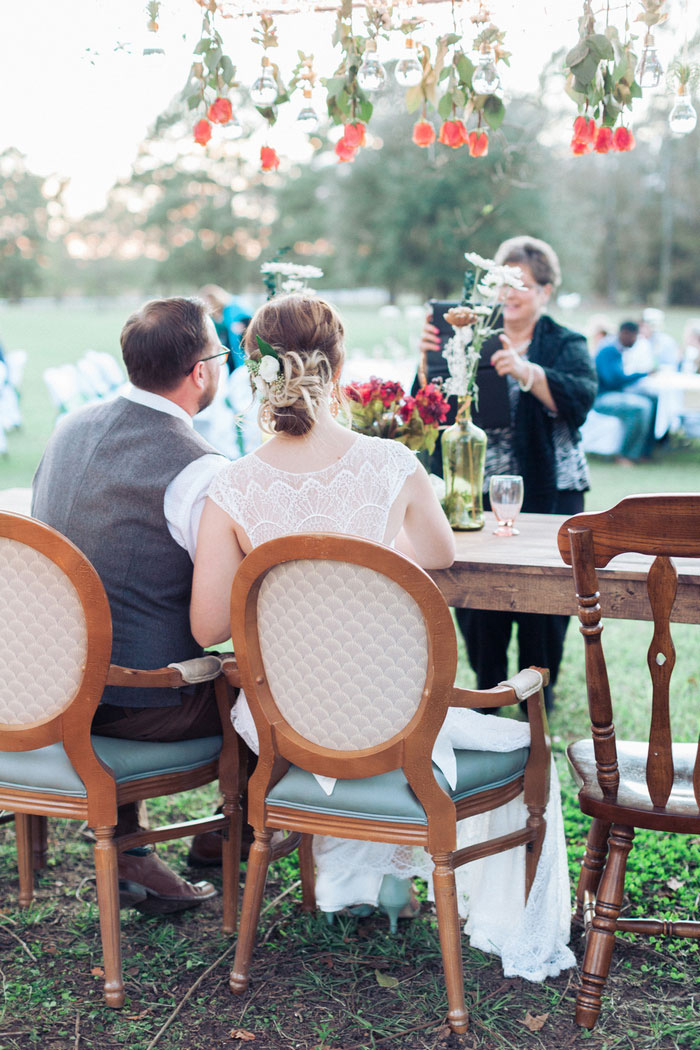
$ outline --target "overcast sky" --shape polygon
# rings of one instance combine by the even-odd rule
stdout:
[[[0,150],[14,145],[27,155],[31,169],[41,174],[58,174],[71,178],[65,200],[75,216],[100,206],[115,178],[128,173],[139,143],[158,114],[182,88],[199,34],[201,8],[192,0],[162,0],[160,35],[168,56],[161,62],[114,52],[115,42],[143,39],[145,0],[26,0],[22,3],[0,0],[0,80],[3,86],[3,115],[0,124]],[[504,85],[531,89],[544,62],[555,48],[575,44],[581,0],[493,0],[491,7],[496,23],[508,30],[506,45],[513,52],[512,69],[503,73]],[[280,49],[274,54],[285,78],[296,63],[296,49],[314,50],[318,75],[331,74],[334,68],[330,42],[332,16],[299,16],[279,18]],[[261,52],[250,43],[252,23],[231,20],[220,23],[242,85],[254,80]],[[682,17],[686,0],[670,0],[675,21],[658,34],[662,52],[682,43]],[[449,24],[450,4],[425,6],[425,15],[445,32]],[[691,26],[698,24],[700,0],[688,0]],[[398,44],[393,45],[382,57],[396,57]],[[476,0],[464,5],[476,11]],[[274,133],[284,136],[284,126]]]

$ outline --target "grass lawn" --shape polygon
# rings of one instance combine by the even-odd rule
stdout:
[[[250,992],[240,1000],[227,991],[232,946],[220,933],[221,900],[181,916],[147,920],[134,911],[122,913],[122,931],[128,1005],[119,1013],[104,1008],[101,993],[101,954],[90,847],[74,822],[51,821],[49,869],[36,874],[37,898],[28,911],[18,910],[13,825],[0,826],[0,1049],[103,1050],[124,1045],[137,1050],[209,1050],[250,1045],[261,1050],[368,1050],[378,1046],[411,1050],[488,1050],[586,1048],[593,1050],[700,1050],[700,976],[697,943],[623,938],[618,943],[599,1024],[590,1036],[573,1025],[575,970],[539,985],[504,979],[498,961],[464,944],[465,976],[472,1025],[464,1038],[447,1033],[442,1023],[446,1007],[434,919],[425,905],[421,920],[402,924],[398,936],[391,936],[383,919],[343,920],[330,927],[320,918],[300,915],[289,891],[263,917]],[[46,366],[78,359],[88,347],[118,353],[118,333],[131,304],[97,306],[0,308],[0,331],[5,348],[25,347],[29,356],[22,397],[24,429],[10,436],[9,457],[0,460],[0,487],[27,486],[53,424],[53,413],[41,377]],[[629,863],[627,914],[642,914],[647,904],[658,917],[699,919],[700,839],[638,833]],[[574,623],[570,624],[551,728],[561,779],[572,882],[576,877],[588,821],[580,815],[564,756],[567,742],[588,733],[582,641]],[[601,509],[634,492],[689,491],[700,487],[700,443],[673,442],[657,451],[652,463],[626,469],[594,456],[588,509]],[[650,688],[644,657],[652,634],[647,623],[610,621],[604,632],[621,735],[640,736],[647,730]],[[417,339],[420,320],[344,308],[351,351],[399,359]],[[673,728],[676,739],[697,740],[700,652],[695,625],[677,625]],[[275,865],[266,892],[267,903],[291,888],[298,875],[294,857]],[[156,818],[177,820],[180,802],[163,799],[153,807]],[[187,845],[174,844],[161,850],[176,868],[184,869]],[[193,796],[192,812],[210,812],[215,792],[204,789]],[[574,929],[571,940],[579,962],[582,957],[580,934]],[[472,680],[462,653],[460,683]],[[527,1013],[543,1022],[532,1032],[525,1022]]]

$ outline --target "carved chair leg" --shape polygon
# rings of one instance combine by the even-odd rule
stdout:
[[[223,931],[228,934],[235,934],[237,925],[239,898],[240,864],[242,831],[242,811],[239,798],[224,796],[222,813],[230,819],[230,827],[222,831],[222,883],[223,905]]]
[[[17,858],[19,883],[19,906],[23,908],[28,907],[32,902],[34,893],[32,855],[32,815],[17,813],[15,817],[15,823]]]
[[[104,990],[106,1005],[112,1008],[119,1008],[123,1006],[125,996],[122,969],[117,858],[113,827],[95,827],[96,842],[94,848],[97,890],[97,896],[105,973]]]
[[[593,819],[587,837],[585,854],[583,859],[576,892],[574,920],[579,922],[583,921],[583,910],[584,898],[586,894],[595,897],[603,872],[608,850],[608,840],[610,832],[610,824],[598,819]]]
[[[468,1014],[465,1002],[463,969],[461,947],[461,932],[457,904],[455,879],[451,855],[447,854],[434,854],[433,859],[434,864],[433,879],[438,926],[448,1002],[448,1023],[454,1033],[466,1033],[468,1024]]]
[[[581,985],[576,1000],[576,1023],[589,1029],[594,1027],[600,1013],[602,994],[609,970],[615,942],[615,931],[622,901],[627,858],[633,842],[634,828],[613,824],[609,838],[609,854],[599,887],[592,926],[588,933],[582,971]]]
[[[314,912],[316,908],[315,889],[315,871],[312,848],[312,835],[303,834],[298,849],[299,864],[302,887],[302,912]]]
[[[40,815],[32,815],[31,820],[32,847],[33,859],[33,866],[34,870],[39,870],[47,866],[48,839],[48,822],[47,817]]]
[[[255,830],[255,840],[250,850],[242,905],[240,927],[233,968],[230,977],[230,989],[236,994],[242,994],[247,988],[249,981],[251,960],[270,858],[272,832],[268,830],[261,831]]]
[[[525,901],[527,902],[537,869],[546,832],[546,822],[544,818],[544,807],[532,805],[528,806],[529,814],[527,821],[527,827],[533,831],[535,836],[526,846],[525,861]]]

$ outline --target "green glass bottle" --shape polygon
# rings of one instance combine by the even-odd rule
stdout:
[[[456,530],[478,530],[484,527],[483,494],[484,462],[487,443],[486,433],[472,422],[470,412],[471,398],[465,398],[460,405],[455,423],[444,431],[442,437],[442,452],[445,487],[444,509],[451,526]]]

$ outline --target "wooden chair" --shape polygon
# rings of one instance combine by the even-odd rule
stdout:
[[[223,869],[223,928],[233,934],[236,926],[241,827],[240,800],[244,772],[239,773],[239,740],[230,722],[230,690],[220,672],[221,660],[212,656],[147,672],[110,665],[112,630],[108,600],[95,569],[74,545],[49,526],[20,515],[0,512],[0,809],[15,813],[19,877],[19,904],[28,907],[33,897],[33,867],[42,865],[46,816],[85,819],[96,835],[94,851],[105,977],[104,990],[107,1006],[122,1007],[124,999],[119,926],[118,851],[216,829],[224,830]],[[106,684],[179,688],[191,681],[214,679],[223,735],[173,743],[127,741],[90,735],[91,720]],[[118,805],[196,788],[217,779],[224,799],[222,815],[155,828],[114,838]],[[236,682],[236,670],[229,663],[229,682]]]
[[[255,548],[240,566],[231,591],[232,633],[241,678],[259,734],[260,758],[249,784],[249,819],[256,832],[248,863],[237,949],[230,984],[236,994],[246,989],[269,857],[272,829],[289,828],[304,833],[300,853],[304,880],[312,887],[311,834],[422,846],[432,854],[438,924],[452,1030],[463,1033],[467,1024],[454,867],[517,846],[526,845],[525,898],[533,881],[545,832],[543,814],[548,799],[550,753],[542,695],[543,674],[531,669],[496,688],[481,692],[454,687],[458,650],[450,612],[438,588],[422,569],[388,547],[348,536],[315,534],[279,538]],[[509,753],[457,751],[457,787],[453,791],[431,761],[433,743],[450,706],[483,708],[515,704],[526,697],[532,732],[532,747]],[[524,792],[529,814],[526,825],[513,833],[457,850],[456,820],[495,808]],[[330,797],[320,788],[312,773],[339,778]],[[311,890],[302,901],[306,911],[316,906]]]
[[[617,931],[651,935],[700,937],[700,922],[672,922],[619,918],[623,895],[626,863],[636,828],[696,835],[700,834],[700,755],[695,745],[672,743],[670,724],[670,680],[676,657],[669,627],[678,579],[671,557],[700,557],[700,494],[684,495],[630,496],[605,513],[583,513],[566,520],[558,532],[558,545],[563,560],[572,566],[585,652],[587,689],[593,739],[578,741],[569,747],[568,754],[579,789],[580,810],[593,818],[577,889],[577,914],[586,922],[587,938],[581,985],[577,996],[576,1023],[592,1029],[598,1018]],[[648,742],[616,740],[613,709],[601,636],[603,630],[596,572],[618,554],[633,552],[655,557],[648,574],[648,596],[655,630],[646,658],[651,678],[652,712]]]

